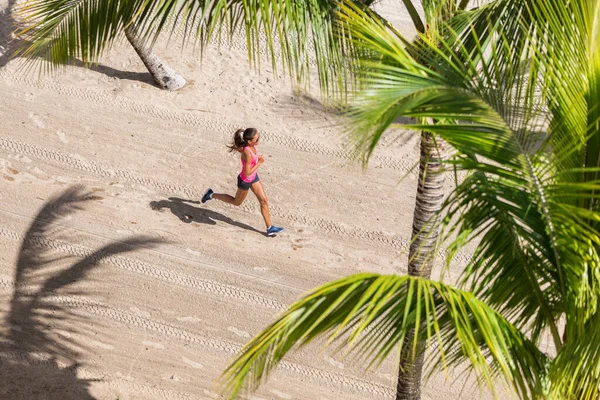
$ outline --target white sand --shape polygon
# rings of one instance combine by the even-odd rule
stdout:
[[[244,44],[239,42],[233,48],[209,49],[202,64],[198,56],[174,43],[157,46],[157,53],[189,80],[188,86],[174,94],[154,88],[141,62],[126,43],[117,44],[103,59],[96,71],[75,67],[42,78],[17,72],[13,60],[0,70],[0,316],[3,320],[0,353],[0,399],[217,399],[215,381],[236,350],[268,324],[279,310],[316,285],[357,272],[404,273],[416,183],[414,175],[397,184],[417,158],[417,141],[394,132],[385,138],[366,173],[345,155],[339,118],[322,110],[316,101],[300,100],[283,78],[275,79],[266,63],[260,74],[248,68]],[[293,353],[252,399],[392,399],[395,385],[394,359],[365,375],[361,366],[313,346]],[[199,200],[206,187],[233,195],[240,162],[237,156],[228,154],[225,147],[235,127],[255,126],[264,133],[259,148],[267,160],[259,172],[270,200],[273,223],[287,229],[276,238],[266,238],[257,202],[252,193],[240,209],[213,201],[204,206],[175,204],[169,197]],[[54,224],[22,247],[24,236],[44,203],[73,185],[82,185],[96,197],[73,212],[58,217]],[[81,268],[62,280],[55,278],[98,249],[144,234],[166,241],[155,246],[139,245]],[[459,394],[463,386],[439,374],[423,389],[425,399],[479,398],[477,389]],[[397,3],[382,6],[395,23],[411,24]],[[44,284],[55,292],[33,300],[27,293],[37,293]],[[191,213],[195,220],[184,224],[175,213]],[[14,294],[15,278],[28,292]],[[17,265],[32,271],[16,278]],[[150,202],[161,202],[162,211],[152,210]],[[6,37],[6,19],[0,31]],[[0,0],[2,10],[9,0]]]

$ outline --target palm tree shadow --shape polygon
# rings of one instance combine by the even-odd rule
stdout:
[[[116,78],[120,80],[127,80],[136,81],[148,84],[148,85],[159,88],[159,87],[148,72],[137,72],[125,71],[119,70],[103,64],[96,64],[86,65],[80,60],[75,60],[70,64],[78,67],[90,69],[91,70],[102,74],[108,77]]]
[[[266,235],[265,232],[260,231],[255,228],[240,222],[232,220],[232,219],[209,209],[195,207],[187,203],[199,204],[199,201],[182,199],[174,197],[171,197],[166,200],[154,201],[150,202],[150,207],[154,210],[159,211],[167,207],[175,216],[185,223],[197,222],[211,225],[215,225],[217,220],[240,228]]]
[[[293,96],[280,96],[277,100],[275,108],[278,114],[303,123],[308,124],[312,127],[321,129],[338,127],[339,123],[338,118],[345,115],[347,108],[341,104],[333,102],[329,105],[311,95],[304,93],[300,93]]]
[[[14,280],[14,290],[10,303],[10,309],[5,319],[6,333],[0,336],[0,398],[21,399],[63,399],[84,400],[93,398],[88,390],[91,380],[78,378],[77,371],[81,365],[78,361],[79,352],[76,348],[85,348],[84,343],[72,338],[83,332],[82,324],[86,319],[70,307],[85,294],[70,287],[75,283],[85,279],[90,272],[98,267],[104,258],[134,250],[140,246],[156,246],[160,241],[147,237],[136,237],[120,242],[110,243],[90,253],[68,262],[69,266],[57,269],[64,261],[77,256],[57,256],[55,250],[65,237],[63,229],[56,223],[62,218],[82,208],[84,203],[98,199],[79,188],[69,188],[60,195],[48,201],[40,211],[27,231],[19,251]],[[58,329],[72,333],[69,337],[55,335]],[[65,360],[68,360],[68,366],[64,368]],[[61,237],[61,242],[57,241],[56,237]]]
[[[8,0],[8,3],[5,9],[0,10],[0,68],[4,67],[9,61],[13,44],[12,32],[15,30],[15,26],[13,18],[13,9],[17,0]]]
[[[15,50],[19,47],[27,47],[28,41],[17,37],[13,38],[13,33],[17,28],[17,23],[15,22],[14,15],[17,0],[8,0],[8,3],[4,9],[0,10],[0,68],[4,67],[11,59]],[[122,80],[138,81],[156,87],[158,87],[148,72],[134,72],[122,71],[102,64],[84,65],[80,60],[76,59],[70,64],[79,67],[84,67],[102,74]]]

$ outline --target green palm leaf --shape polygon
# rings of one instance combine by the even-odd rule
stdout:
[[[181,31],[184,43],[193,40],[202,50],[216,37],[220,38],[224,32],[230,37],[242,27],[246,35],[249,60],[258,65],[261,60],[261,43],[264,38],[274,71],[280,58],[285,69],[301,83],[310,82],[310,71],[316,66],[321,87],[326,94],[335,93],[344,99],[347,91],[357,84],[350,60],[357,56],[351,42],[347,40],[342,26],[336,23],[339,0],[270,1],[266,0],[134,0],[130,1],[110,0],[29,0],[20,14],[21,26],[17,33],[24,41],[14,54],[33,60],[50,60],[49,68],[80,58],[85,63],[94,63],[118,36],[122,28],[134,24],[139,35],[147,42],[153,44],[161,33]],[[412,1],[402,0],[411,13],[417,31],[423,31],[425,25],[436,26],[449,15],[466,8],[467,1],[422,1],[426,21],[421,20]],[[377,20],[393,30],[392,26],[382,17],[372,12],[369,17]],[[370,7],[374,1],[354,0],[356,7]]]
[[[204,49],[215,36],[221,37],[223,30],[230,36],[240,28],[244,29],[247,41],[249,59],[256,64],[260,64],[261,42],[265,37],[273,68],[277,66],[279,54],[285,68],[301,82],[308,82],[310,70],[315,62],[319,74],[321,87],[326,91],[334,87],[345,87],[352,79],[346,68],[346,58],[351,57],[353,50],[340,41],[334,23],[338,2],[330,0],[275,1],[259,0],[218,0],[214,1],[196,0],[130,0],[29,0],[19,13],[21,27],[16,34],[23,40],[14,55],[25,57],[30,60],[48,60],[51,64],[43,64],[52,67],[68,63],[78,58],[85,63],[94,63],[118,36],[123,28],[133,24],[143,41],[153,44],[162,32],[180,30],[183,35],[184,43],[192,39]],[[371,2],[367,1],[360,4],[367,7]]]
[[[216,37],[220,39],[224,31],[230,39],[240,28],[245,32],[249,60],[256,65],[260,65],[262,44],[263,39],[275,72],[280,60],[287,72],[297,79],[298,84],[310,83],[310,72],[315,66],[319,75],[319,83],[324,93],[329,93],[333,89],[341,89],[335,92],[344,98],[346,89],[355,81],[346,59],[354,57],[354,49],[340,38],[344,36],[338,31],[339,27],[335,22],[340,1],[334,0],[302,0],[298,1],[282,0],[221,0],[211,1],[185,0],[181,1],[169,0],[159,0],[163,3],[176,4],[166,12],[163,7],[156,7],[138,20],[146,35],[156,35],[163,30],[169,20],[185,21],[184,40],[195,37],[202,50]],[[368,8],[374,1],[355,0],[355,4]],[[383,19],[373,13],[374,18]]]
[[[76,58],[80,58],[85,63],[97,60],[99,56],[112,42],[124,27],[129,24],[140,10],[145,1],[141,0],[122,1],[118,0],[33,0],[25,3],[18,11],[18,19],[21,27],[17,30],[17,34],[23,41],[20,47],[16,50],[15,54],[34,60],[41,58],[51,61],[52,65],[65,64]]]
[[[273,367],[294,347],[304,345],[324,334],[371,365],[378,364],[393,351],[399,351],[408,329],[416,328],[415,338],[437,342],[439,353],[435,354],[434,368],[454,364],[467,359],[478,374],[481,382],[486,382],[493,391],[493,379],[499,370],[525,398],[536,389],[537,381],[545,361],[545,356],[524,336],[496,312],[470,294],[440,283],[417,277],[384,276],[373,274],[360,274],[329,283],[317,289],[293,305],[271,325],[247,344],[238,358],[232,362],[223,375],[224,388],[232,397],[244,388],[253,389],[268,376]],[[421,348],[416,340],[412,345],[415,355]]]
[[[597,214],[572,202],[564,192],[576,189],[579,199],[592,199],[598,189],[595,183],[564,179],[569,176],[577,177],[570,161],[578,145],[577,138],[567,128],[582,130],[580,123],[556,124],[556,115],[543,113],[559,88],[563,93],[563,103],[557,110],[564,110],[566,104],[580,104],[583,98],[575,80],[574,87],[564,89],[555,84],[540,85],[537,76],[551,70],[537,47],[530,45],[527,52],[516,53],[508,37],[501,36],[487,49],[481,45],[468,48],[462,44],[433,41],[423,36],[415,46],[406,45],[406,40],[386,31],[382,24],[373,24],[361,9],[348,5],[342,8],[341,16],[357,45],[371,51],[361,62],[366,90],[357,97],[352,115],[359,148],[368,156],[385,130],[401,116],[415,117],[423,121],[434,120],[434,124],[409,124],[404,127],[437,133],[454,146],[461,155],[451,161],[455,166],[475,173],[459,185],[447,204],[449,233],[457,233],[458,239],[451,246],[456,249],[483,235],[472,262],[465,271],[463,283],[522,328],[531,327],[535,341],[546,327],[551,329],[557,349],[562,346],[555,320],[569,310],[571,301],[582,297],[595,302],[594,288],[598,286],[595,278],[580,284],[586,258],[596,259],[595,250],[587,257],[581,251],[598,245],[596,232],[588,221],[597,219]],[[527,30],[529,43],[539,43],[542,49],[548,48],[546,40],[559,41],[547,32],[546,23],[539,28]],[[544,14],[527,14],[527,23],[545,20]],[[435,70],[411,62],[415,54],[428,65],[435,65]],[[548,171],[559,172],[560,182],[549,178]],[[477,61],[463,62],[465,53]],[[565,139],[576,145],[564,146]],[[571,287],[577,295],[571,300]],[[574,73],[581,70],[575,62]]]
[[[553,383],[546,393],[548,398],[575,398],[585,400],[597,399],[600,392],[598,383],[600,379],[600,327],[597,313],[595,318],[587,323],[583,334],[568,341],[563,349],[549,367],[549,381]]]

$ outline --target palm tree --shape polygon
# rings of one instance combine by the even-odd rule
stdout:
[[[79,57],[85,66],[95,62],[100,54],[117,36],[122,31],[148,70],[154,81],[160,88],[173,91],[182,88],[187,81],[151,51],[146,39],[140,35],[136,20],[136,14],[142,11],[143,2],[137,1],[126,1],[122,2],[81,0],[75,1],[53,0],[30,0],[18,6],[15,19],[19,22],[16,33],[22,44],[18,46],[14,54],[33,60],[49,60],[51,65],[66,64]],[[127,18],[110,20],[109,16],[115,16],[115,12],[121,12]]]
[[[131,21],[135,20],[138,27],[134,31],[146,40],[157,37],[170,21],[185,21],[184,38],[194,34],[200,38],[200,45],[205,46],[226,27],[230,35],[243,25],[246,33],[250,60],[255,64],[260,63],[259,38],[261,34],[266,37],[274,72],[276,72],[275,46],[278,40],[284,67],[296,78],[299,86],[310,79],[311,57],[315,57],[319,80],[324,96],[334,91],[343,100],[352,89],[352,83],[358,85],[352,67],[344,60],[355,57],[352,41],[343,40],[343,33],[337,29],[342,25],[336,24],[338,0],[308,0],[291,3],[286,1],[263,1],[251,2],[219,0],[210,2],[202,1],[182,1],[179,8],[174,1],[162,0],[142,4],[141,0],[132,1],[125,5],[116,0],[107,0],[101,2],[49,2],[45,0],[32,0],[33,15],[39,22],[29,34],[33,46],[22,53],[29,56],[42,54],[53,62],[63,63],[74,57],[95,61],[123,26],[130,26],[125,30],[127,37],[136,49],[144,47],[142,40],[132,34]],[[419,170],[408,269],[410,275],[429,277],[434,263],[440,223],[439,215],[444,197],[445,170],[442,163],[446,157],[446,146],[444,140],[424,130],[421,134]],[[431,38],[439,37],[444,21],[465,10],[468,0],[451,0],[421,1],[421,8],[425,11],[423,20],[411,0],[402,0],[413,22],[415,31]],[[422,359],[413,360],[404,354],[399,370],[398,399],[420,399]],[[375,0],[355,0],[354,4],[371,7]],[[393,29],[390,23],[372,12],[369,16]],[[80,8],[82,3],[86,3],[86,13],[82,16],[73,12]],[[378,141],[373,141],[374,146],[366,151],[365,166]],[[101,41],[89,41],[90,37],[103,37]],[[90,31],[88,27],[95,27],[96,31]]]
[[[465,363],[493,393],[496,380],[505,380],[520,398],[595,399],[600,393],[600,255],[600,0],[516,0],[495,3],[458,16],[445,27],[448,39],[423,37],[413,44],[358,6],[344,2],[338,15],[361,54],[360,67],[365,90],[354,99],[353,126],[363,150],[373,148],[381,134],[402,115],[417,119],[406,128],[438,134],[457,151],[447,164],[468,173],[444,203],[443,237],[447,239],[451,253],[474,241],[477,248],[456,286],[416,276],[358,274],[323,285],[299,300],[245,346],[223,375],[224,389],[233,396],[243,389],[255,389],[289,351],[324,334],[370,366],[377,365],[392,352],[407,348],[413,359],[422,353],[424,341],[438,344],[430,353],[429,372]],[[503,12],[520,9],[505,28],[498,23]],[[543,351],[546,337],[553,345],[551,350]],[[403,340],[412,329],[415,333],[410,343]]]
[[[333,0],[302,0],[291,3],[284,0],[247,2],[242,0],[181,0],[101,0],[24,0],[24,5],[19,8],[18,17],[20,25],[16,32],[22,44],[13,54],[35,61],[40,60],[49,61],[51,66],[64,65],[77,58],[87,64],[96,63],[102,53],[114,42],[123,31],[161,87],[164,83],[163,75],[171,78],[166,81],[181,82],[182,78],[174,77],[171,69],[167,67],[165,72],[154,73],[154,66],[162,63],[153,55],[145,57],[162,31],[182,29],[184,45],[191,37],[196,37],[196,42],[204,49],[216,35],[220,38],[224,29],[230,37],[243,25],[247,37],[248,53],[251,63],[260,63],[260,35],[265,34],[273,65],[277,64],[276,49],[278,41],[284,67],[298,78],[299,84],[308,80],[311,67],[311,56],[315,54],[322,87],[326,89],[346,84],[345,76],[334,76],[341,71],[340,66],[345,57],[333,32],[333,20],[337,2]],[[356,0],[362,4],[369,5],[375,0]]]

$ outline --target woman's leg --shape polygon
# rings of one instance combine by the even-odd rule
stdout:
[[[213,193],[212,198],[231,204],[235,206],[240,206],[243,202],[248,194],[248,190],[245,190],[238,188],[235,197],[227,194],[221,194]]]
[[[267,230],[271,225],[270,214],[268,204],[268,200],[265,193],[264,188],[261,181],[259,181],[252,184],[251,188],[253,192],[256,196],[259,201],[260,205],[261,213],[264,219]]]

